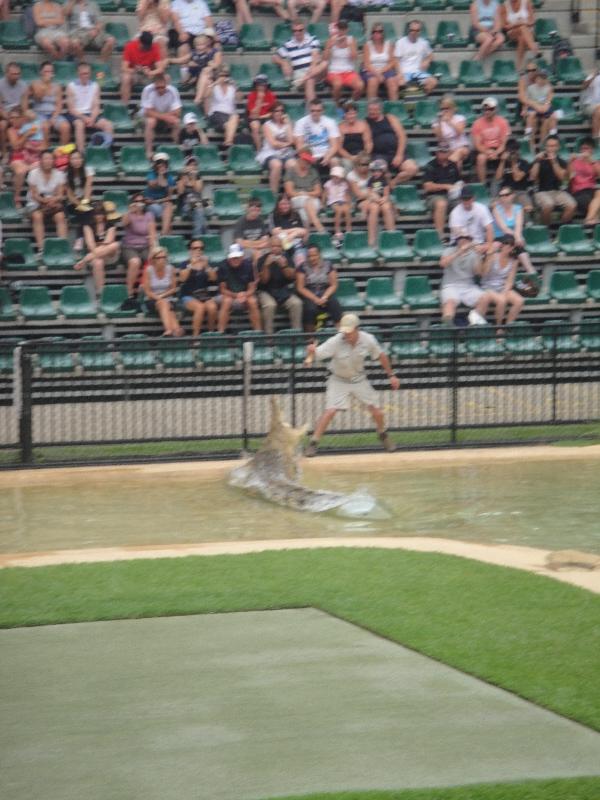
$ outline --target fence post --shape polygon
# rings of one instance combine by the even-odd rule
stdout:
[[[554,425],[557,420],[557,363],[557,340],[558,332],[554,328],[552,339],[552,417],[551,421]],[[572,330],[572,324],[571,326],[571,332]]]
[[[19,405],[18,409],[19,421],[19,439],[21,455],[21,464],[31,464],[33,460],[32,441],[32,377],[33,373],[31,353],[27,351],[26,347],[18,347],[18,353],[19,373],[14,375],[19,384],[16,388]]]
[[[451,402],[452,411],[451,412],[451,418],[450,439],[452,444],[456,444],[457,438],[458,399],[457,355],[458,351],[458,344],[457,346],[459,331],[456,329],[453,330],[453,341],[452,356],[450,368]]]
[[[251,392],[252,370],[252,362],[254,346],[252,341],[244,341],[242,350],[243,364],[243,386],[242,409],[242,420],[243,426],[242,441],[242,449],[246,454],[249,449],[248,419],[249,407],[249,403]]]
[[[291,396],[291,423],[292,427],[296,427],[296,361],[295,357],[297,344],[297,340],[296,335],[292,335],[292,354],[289,377],[289,392]]]

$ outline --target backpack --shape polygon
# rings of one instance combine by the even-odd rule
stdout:
[[[215,24],[215,31],[218,39],[221,45],[236,48],[240,46],[240,42],[239,37],[231,21],[229,20],[217,20]]]
[[[574,51],[569,39],[563,38],[560,39],[554,44],[552,52],[552,69],[555,73],[557,62],[560,58],[569,57],[574,55]]]

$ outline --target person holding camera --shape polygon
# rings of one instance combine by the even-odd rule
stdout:
[[[272,335],[274,328],[274,319],[277,308],[282,307],[286,309],[289,315],[290,327],[297,329],[301,329],[303,304],[299,297],[293,292],[290,284],[294,284],[295,276],[295,270],[290,265],[283,251],[281,238],[274,234],[270,239],[270,251],[258,260],[259,290],[259,302],[261,310],[264,330],[267,334]]]
[[[495,322],[497,327],[514,322],[519,315],[524,305],[524,297],[513,288],[518,264],[519,249],[513,236],[508,234],[501,237],[495,243],[493,252],[485,258],[481,275],[481,288],[485,293],[478,310],[484,318],[490,303],[495,305]]]
[[[163,152],[159,152],[152,157],[153,167],[147,174],[147,185],[144,193],[149,209],[157,221],[161,220],[161,235],[169,235],[174,211],[173,196],[176,183],[175,178],[169,170],[169,155]]]
[[[180,298],[182,307],[192,314],[192,335],[197,338],[200,334],[204,317],[207,316],[207,324],[209,332],[216,329],[218,310],[216,302],[209,296],[209,284],[215,282],[217,277],[217,270],[209,268],[209,263],[204,251],[204,243],[194,237],[190,244],[190,257],[179,273],[180,287]]]
[[[149,254],[157,244],[157,233],[154,215],[147,208],[143,192],[136,192],[132,195],[127,211],[123,216],[122,259],[126,267],[126,282],[128,297],[133,300],[143,266],[148,259]]]
[[[534,203],[540,212],[542,224],[550,225],[552,220],[552,214],[555,209],[561,209],[560,223],[570,222],[576,212],[577,204],[574,198],[566,191],[562,189],[563,184],[567,177],[567,164],[558,154],[560,144],[557,136],[550,136],[546,139],[544,151],[538,154],[530,171],[531,180],[537,184],[538,190],[534,195]]]
[[[198,173],[197,159],[193,156],[186,158],[184,169],[177,182],[177,191],[180,202],[181,217],[192,221],[192,238],[197,239],[206,233],[206,218],[204,212],[204,206],[202,194],[203,188],[203,182]]]
[[[486,294],[476,283],[476,279],[483,274],[483,262],[470,232],[465,228],[456,230],[456,242],[454,246],[444,249],[439,263],[444,272],[441,285],[442,321],[445,325],[453,325],[457,308],[461,303],[474,310],[475,314],[470,313],[469,318],[470,323],[478,323],[485,322],[484,315],[489,304]]]
[[[531,214],[533,210],[533,201],[530,193],[531,183],[529,175],[530,171],[530,163],[519,154],[519,141],[515,138],[508,138],[505,150],[502,154],[496,170],[494,181],[496,185],[506,186],[514,192],[514,201],[522,206],[525,215]]]
[[[230,67],[224,63],[219,69],[214,80],[208,85],[206,94],[204,98],[204,110],[210,125],[214,129],[224,134],[224,147],[232,147],[239,123],[239,115],[236,109],[237,89],[230,77]]]

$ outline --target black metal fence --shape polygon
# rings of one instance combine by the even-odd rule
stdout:
[[[273,337],[258,334],[248,337],[201,336],[198,340],[151,339],[133,336],[107,342],[99,338],[0,344],[0,465],[72,464],[167,459],[229,458],[254,449],[269,427],[270,397],[277,396],[284,414],[294,425],[313,424],[323,409],[327,365],[304,366],[306,336],[283,331]],[[527,323],[515,324],[499,337],[492,326],[459,330],[440,328],[375,331],[388,353],[403,386],[393,393],[379,364],[374,363],[367,373],[379,392],[390,430],[399,448],[425,448],[539,441],[600,436],[600,319],[575,325],[553,323],[537,330]],[[346,412],[338,414],[322,444],[321,451],[348,452],[378,448],[369,414],[356,402]]]

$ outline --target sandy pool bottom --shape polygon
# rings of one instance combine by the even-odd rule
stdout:
[[[75,624],[1,631],[0,749],[4,763],[0,775],[0,794],[12,800],[81,800],[107,800],[126,797],[130,800],[248,800],[286,794],[351,789],[418,787],[600,774],[600,734],[315,609],[302,609]]]

